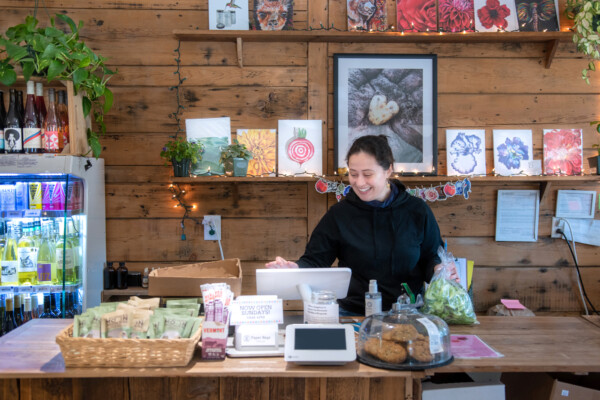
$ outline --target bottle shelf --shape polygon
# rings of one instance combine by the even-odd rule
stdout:
[[[73,216],[82,214],[82,210],[66,210],[68,211],[60,210],[17,210],[15,211],[0,211],[0,217],[3,218],[62,218],[66,216],[68,218]]]
[[[14,286],[0,286],[0,294],[16,293],[20,294],[25,293],[55,293],[63,291],[63,285],[16,285]],[[74,292],[81,288],[83,284],[80,283],[76,284],[65,284],[65,292]]]

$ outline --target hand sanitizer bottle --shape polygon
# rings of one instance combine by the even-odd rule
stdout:
[[[380,292],[378,292],[377,285],[377,280],[370,280],[369,287],[369,291],[365,295],[365,316],[369,316],[373,314],[377,314],[382,312],[382,297]]]

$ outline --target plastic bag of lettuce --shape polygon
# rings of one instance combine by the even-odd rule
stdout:
[[[454,258],[452,254],[439,247],[438,252],[442,266],[435,273],[425,293],[424,300],[424,306],[421,312],[437,316],[441,318],[448,324],[478,324],[471,299],[465,289],[458,283],[454,280],[450,278],[453,266],[455,269]]]

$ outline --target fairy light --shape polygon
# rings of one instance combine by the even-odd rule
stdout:
[[[186,190],[180,188],[179,184],[175,183],[175,185],[172,184],[168,187],[172,194],[172,198],[177,200],[178,203],[174,205],[174,208],[184,208],[184,214],[181,220],[180,224],[182,231],[181,240],[186,240],[185,229],[185,220],[190,219],[196,222],[196,224],[200,224],[202,222],[200,220],[190,215],[191,211],[197,209],[197,204],[189,205],[184,202],[184,197],[186,193]]]

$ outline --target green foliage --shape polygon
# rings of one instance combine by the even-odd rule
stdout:
[[[600,0],[568,0],[565,14],[574,20],[574,30],[573,41],[576,45],[579,52],[587,56],[588,60],[588,64],[582,71],[582,79],[589,83],[589,72],[595,71],[595,62],[600,59],[600,53],[599,49],[600,43],[600,31],[598,30],[600,23]]]
[[[180,137],[168,142],[167,142],[160,153],[161,157],[168,161],[172,162],[173,160],[180,162],[184,159],[189,159],[194,164],[203,159],[201,155],[204,151],[203,145],[199,142],[189,142]],[[168,166],[168,163],[164,164]]]
[[[248,160],[252,159],[253,155],[247,148],[245,144],[241,144],[234,138],[233,143],[222,149],[220,157],[220,163],[223,164],[227,161],[230,160],[230,161],[234,158],[242,158]]]
[[[67,15],[57,14],[55,16],[69,27],[64,31],[55,27],[55,19],[51,17],[50,26],[38,29],[38,20],[32,16],[27,16],[25,22],[8,28],[4,35],[0,37],[0,57],[5,56],[0,61],[0,83],[9,86],[14,84],[17,78],[15,66],[20,66],[26,82],[32,75],[46,77],[49,82],[57,80],[69,80],[73,82],[75,94],[82,93],[84,116],[92,115],[102,135],[105,131],[104,116],[113,105],[113,93],[106,87],[107,81],[116,73],[105,66],[105,58],[94,53],[78,36],[83,24],[81,20],[77,26]],[[95,157],[100,156],[101,150],[98,133],[88,128],[87,135],[89,144]]]
[[[595,125],[595,128],[598,133],[600,133],[600,121],[593,121],[589,124],[593,126]],[[598,155],[599,157],[600,155],[600,144],[593,144],[592,147],[597,149]]]

